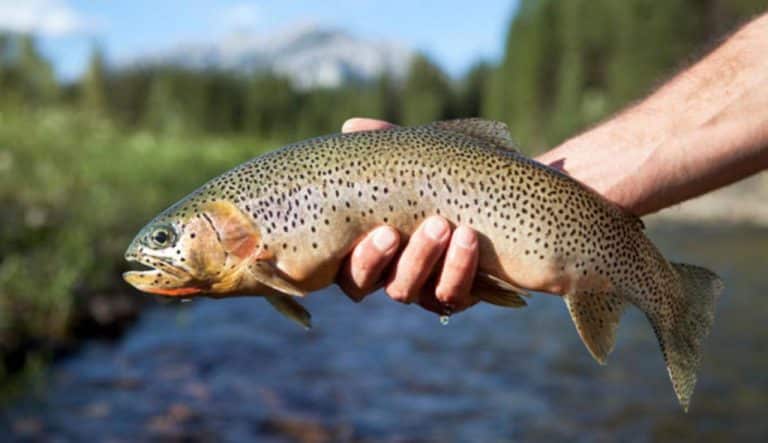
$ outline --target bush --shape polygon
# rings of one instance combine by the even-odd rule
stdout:
[[[118,129],[107,120],[63,109],[31,110],[5,109],[0,111],[0,284],[0,356],[5,357],[32,343],[44,343],[39,349],[51,349],[51,344],[66,342],[76,326],[73,322],[94,294],[124,294],[131,290],[119,276],[124,269],[123,252],[131,238],[148,219],[210,178],[279,143],[245,136],[164,136],[142,131],[130,132]],[[0,366],[0,375],[8,369]]]

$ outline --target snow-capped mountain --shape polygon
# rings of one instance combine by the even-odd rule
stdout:
[[[215,68],[236,70],[246,72],[267,70],[290,78],[298,88],[308,89],[318,87],[334,87],[347,82],[369,81],[386,72],[397,78],[403,77],[413,54],[413,50],[394,43],[362,39],[340,30],[306,25],[266,37],[243,34],[235,34],[217,42],[205,44],[188,44],[144,56],[134,60],[130,64],[172,64],[197,68]]]

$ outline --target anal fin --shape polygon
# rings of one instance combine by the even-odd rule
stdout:
[[[595,359],[601,364],[605,364],[608,355],[614,347],[616,330],[626,302],[616,294],[606,291],[581,291],[568,294],[564,297],[574,323],[583,342]]]

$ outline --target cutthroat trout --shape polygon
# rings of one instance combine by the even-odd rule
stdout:
[[[614,345],[616,328],[626,304],[633,304],[646,314],[657,336],[678,401],[686,411],[694,388],[702,343],[713,321],[715,303],[723,285],[714,273],[696,266],[667,262],[644,234],[642,222],[566,175],[517,153],[504,123],[476,119],[439,122],[417,127],[330,135],[298,142],[248,161],[215,178],[157,216],[140,231],[127,250],[126,259],[152,268],[123,274],[126,281],[142,291],[176,297],[207,295],[218,297],[248,294],[263,295],[281,312],[308,326],[310,316],[295,299],[332,284],[342,261],[367,232],[379,225],[389,224],[408,237],[427,216],[441,215],[455,225],[465,224],[478,232],[480,252],[478,275],[472,293],[477,299],[504,306],[520,307],[526,304],[521,296],[530,290],[562,295],[582,341],[597,361],[603,364]]]

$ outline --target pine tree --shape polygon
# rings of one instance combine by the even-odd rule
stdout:
[[[487,116],[507,123],[515,137],[525,146],[543,145],[548,120],[551,114],[555,93],[556,74],[560,64],[561,51],[558,33],[557,8],[564,3],[553,0],[521,0],[518,10],[511,23],[507,36],[503,60],[491,79],[484,109]]]
[[[393,78],[388,72],[385,72],[378,77],[374,86],[374,96],[376,110],[370,116],[394,123],[401,123],[401,98],[399,90]]]
[[[628,0],[619,2],[611,0],[522,0],[509,26],[503,59],[492,74],[486,90],[483,109],[486,116],[507,122],[523,146],[540,148],[553,145],[649,92],[654,85],[670,76],[721,33],[761,8],[757,0],[740,0],[736,2],[689,0],[672,0],[665,2],[651,2],[647,0]]]
[[[80,92],[81,106],[85,111],[97,114],[102,114],[106,112],[108,107],[107,90],[107,84],[104,60],[102,52],[98,47],[93,47],[91,54],[88,69],[83,79]]]
[[[165,68],[153,73],[150,82],[149,91],[147,96],[146,105],[143,115],[143,125],[154,131],[163,132],[176,132],[184,129],[183,121],[180,114],[180,106],[176,99],[174,92],[174,87],[172,74]]]
[[[484,103],[485,93],[488,88],[488,83],[492,72],[491,65],[484,61],[480,61],[471,67],[463,81],[461,91],[456,110],[457,116],[464,117],[478,117],[482,115],[484,111]]]
[[[11,34],[4,32],[0,32],[0,100],[3,103],[10,101],[10,97],[16,75],[14,64],[14,58],[13,37]]]
[[[245,130],[258,134],[268,136],[288,132],[295,125],[296,111],[298,107],[298,97],[289,79],[278,77],[270,73],[258,73],[251,78],[247,85],[244,121]]]
[[[204,85],[205,107],[205,126],[208,131],[215,132],[228,132],[239,131],[243,129],[246,112],[245,81],[241,77],[227,72],[215,71],[206,72]]]
[[[52,68],[49,62],[42,57],[37,48],[34,39],[31,35],[22,35],[19,40],[18,64],[20,76],[22,81],[21,88],[21,94],[25,102],[36,105],[51,103],[58,97],[58,85]]]
[[[402,111],[403,124],[408,126],[426,123],[446,118],[451,115],[452,92],[448,80],[439,67],[429,60],[426,56],[420,54],[413,57],[403,88]]]

